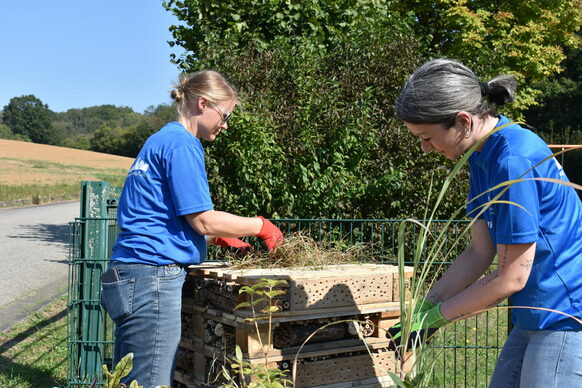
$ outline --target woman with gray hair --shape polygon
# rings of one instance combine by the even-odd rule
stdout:
[[[469,244],[414,310],[413,328],[415,336],[425,337],[449,322],[463,319],[494,307],[507,298],[511,299],[513,328],[502,350],[489,387],[582,387],[582,275],[582,205],[574,189],[567,185],[546,180],[569,181],[562,168],[545,143],[532,132],[496,113],[494,106],[512,102],[517,82],[513,76],[499,76],[488,82],[480,82],[473,72],[460,62],[448,59],[437,59],[427,62],[415,71],[404,87],[396,103],[396,113],[413,135],[419,137],[424,153],[434,151],[455,160],[477,143],[476,151],[470,156],[470,184],[467,209],[468,217],[475,218]],[[400,325],[396,325],[387,333],[395,347],[400,343]],[[517,179],[521,180],[511,185],[491,190],[501,183]],[[486,274],[496,258],[496,267]]]

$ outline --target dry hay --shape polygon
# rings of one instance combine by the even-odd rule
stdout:
[[[310,237],[301,232],[297,232],[285,237],[283,244],[271,252],[267,252],[259,250],[253,250],[246,255],[228,254],[229,267],[233,269],[266,268],[295,268],[299,267],[317,270],[325,266],[367,262],[371,262],[375,261],[372,256],[370,246],[363,244],[359,244],[348,247],[341,247],[337,244],[329,243],[319,243]]]

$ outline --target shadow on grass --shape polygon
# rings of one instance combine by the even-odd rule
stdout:
[[[57,370],[66,367],[66,352],[64,357],[50,360],[57,347],[66,347],[66,335],[56,341],[52,339],[58,330],[58,326],[53,328],[48,327],[66,318],[67,311],[66,308],[51,316],[41,320],[20,333],[16,328],[2,334],[14,335],[0,345],[0,375],[4,375],[6,385],[1,388],[14,388],[23,386],[32,387],[64,387],[68,384],[66,377],[61,378],[55,376],[64,375]]]

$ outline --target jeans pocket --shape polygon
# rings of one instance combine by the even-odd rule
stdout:
[[[185,277],[186,272],[183,268],[175,266],[164,266],[163,268],[163,272],[159,274],[158,279],[161,281],[173,281],[180,278],[181,277]]]
[[[124,320],[132,314],[132,304],[135,280],[131,278],[109,283],[102,283],[101,302],[102,307],[107,311],[114,322],[118,322]]]

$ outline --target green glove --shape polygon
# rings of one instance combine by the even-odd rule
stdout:
[[[430,310],[436,306],[433,303],[426,299],[422,299],[418,301],[414,307],[412,312],[413,316],[421,312]],[[401,325],[402,324],[398,323],[391,328],[395,329],[400,329]]]
[[[450,322],[443,317],[440,311],[440,303],[432,308],[425,310],[427,301],[420,303],[415,306],[415,311],[418,307],[419,311],[412,316],[412,325],[410,335],[407,342],[407,349],[412,348],[418,337],[420,337],[420,341],[423,341],[430,337],[441,327]],[[389,347],[390,350],[395,350],[399,347],[401,340],[401,324],[399,323],[389,329],[386,336],[391,340]]]
[[[414,314],[424,311],[427,311],[435,307],[435,305],[427,299],[422,299],[418,301],[414,307],[413,311],[413,315]]]

